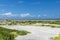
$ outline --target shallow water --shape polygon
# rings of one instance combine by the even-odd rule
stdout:
[[[10,29],[22,30],[26,30],[30,32],[31,32],[31,33],[24,36],[19,36],[14,39],[16,40],[50,40],[51,37],[57,36],[60,32],[60,28],[54,28],[46,27],[42,27],[30,26],[22,26],[16,25],[18,26],[3,26]]]

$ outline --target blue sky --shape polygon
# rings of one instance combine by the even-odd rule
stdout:
[[[0,0],[0,19],[60,19],[60,0]]]

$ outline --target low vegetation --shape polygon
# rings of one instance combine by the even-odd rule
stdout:
[[[22,35],[20,36],[28,34],[30,32],[24,31],[20,31],[16,30],[8,29],[1,27],[0,28],[0,40],[15,40],[13,39],[19,35]]]
[[[39,23],[43,23],[54,24],[60,24],[60,20],[0,20],[0,25],[4,24],[13,25],[21,24],[21,25],[25,24],[25,25],[29,24],[28,25]]]
[[[53,38],[53,40],[60,40],[60,35],[58,36]]]

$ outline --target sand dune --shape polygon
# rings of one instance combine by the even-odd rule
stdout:
[[[32,33],[29,34],[24,36],[19,36],[14,39],[16,40],[50,40],[51,37],[57,36],[60,32],[60,28],[54,28],[46,27],[42,27],[30,26],[23,26],[18,25],[14,26],[3,26],[10,29],[22,30],[26,30]]]

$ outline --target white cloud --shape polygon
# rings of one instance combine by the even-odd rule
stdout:
[[[1,15],[10,16],[14,15],[10,12],[8,12]]]
[[[38,18],[42,16],[40,15],[38,15]]]
[[[6,12],[8,13],[4,13],[0,14],[0,16],[6,16],[11,17],[12,16],[16,16],[16,14],[14,14],[11,12]]]
[[[18,14],[14,14],[11,12],[6,12],[8,13],[4,13],[0,14],[0,16],[4,16],[11,17],[23,17],[21,18],[29,17],[33,18],[36,17],[40,18],[41,16],[42,15],[37,15],[33,14],[35,15],[28,13],[24,13]],[[43,16],[47,16],[45,13]]]
[[[21,17],[26,17],[31,15],[28,13],[23,13],[25,14],[20,14]]]
[[[4,13],[0,14],[0,16],[5,16],[10,17],[14,16],[12,17],[20,17],[18,16],[22,17],[26,17],[30,16],[28,17],[32,16],[28,13],[16,14],[11,13],[13,12],[6,12],[8,13]]]

